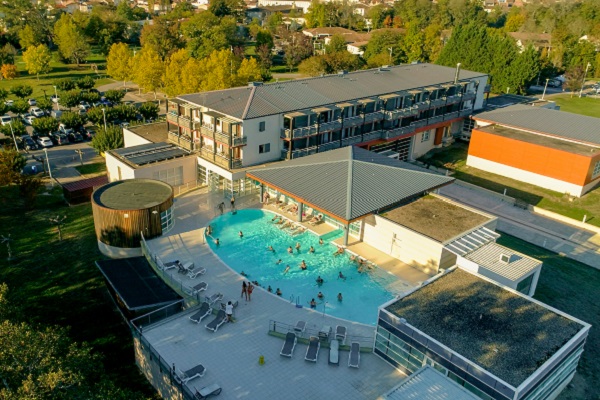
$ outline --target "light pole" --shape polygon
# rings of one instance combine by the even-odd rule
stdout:
[[[544,100],[544,98],[548,84],[550,79],[548,78],[546,78],[546,82],[543,93],[541,100]]]
[[[106,117],[105,112],[105,108],[102,108],[104,123],[105,132],[107,130]]]
[[[18,147],[12,126],[12,119],[9,123],[9,125],[13,139],[15,145],[15,149],[18,153]]]
[[[579,94],[579,98],[583,97],[582,96],[582,93],[585,83],[588,71],[591,64],[588,62],[586,67],[582,83],[581,88]]]
[[[55,86],[53,86],[55,91],[56,108],[57,112],[59,109],[58,98],[57,91],[57,87]]]
[[[390,53],[390,66],[392,63],[392,57],[393,51],[393,47],[392,47],[388,48],[388,49]]]
[[[48,148],[44,148],[44,149],[46,160],[48,166],[48,170],[52,186],[53,186],[53,180],[51,170],[51,168],[48,156],[47,149]]]

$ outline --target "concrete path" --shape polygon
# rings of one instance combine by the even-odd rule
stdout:
[[[518,208],[482,191],[453,184],[440,189],[440,193],[450,198],[499,217],[497,228],[500,231],[545,248],[593,267],[600,268],[600,238],[595,233]]]

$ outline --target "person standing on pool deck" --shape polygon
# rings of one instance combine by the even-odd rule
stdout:
[[[248,282],[247,289],[247,300],[250,301],[251,301],[251,295],[254,288],[253,284],[250,282]]]
[[[228,301],[227,305],[225,307],[225,311],[228,321],[228,322],[232,322],[233,306],[231,301]]]
[[[247,287],[247,285],[245,281],[243,281],[242,286],[242,291],[241,296],[243,299],[244,295],[247,301],[248,300]]]

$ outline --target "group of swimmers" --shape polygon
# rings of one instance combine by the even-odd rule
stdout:
[[[310,308],[312,309],[316,309],[317,305],[317,303],[315,300],[315,298],[312,298],[310,302]],[[324,300],[324,295],[320,290],[318,294],[317,293],[317,298],[320,300]],[[338,293],[337,298],[337,299],[340,303],[343,299],[342,292]]]

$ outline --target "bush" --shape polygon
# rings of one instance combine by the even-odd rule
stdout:
[[[76,82],[78,88],[82,90],[87,90],[91,89],[95,86],[95,82],[93,78],[89,76],[87,76],[80,79]]]
[[[124,146],[124,142],[122,128],[118,126],[110,126],[105,130],[99,131],[92,140],[91,145],[98,153],[102,153],[112,149],[120,148]]]
[[[69,112],[65,112],[61,117],[61,121],[65,126],[65,127],[69,129],[73,129],[81,127],[85,124],[86,120],[85,116],[83,116],[77,113]]]
[[[4,79],[9,80],[16,78],[18,75],[17,67],[15,65],[9,64],[5,64],[1,66],[0,72],[1,74]]]
[[[49,134],[58,130],[59,123],[55,118],[49,117],[44,117],[40,118],[36,118],[32,123],[33,128],[37,131],[40,136],[48,136]]]
[[[33,93],[33,90],[31,86],[27,85],[19,85],[12,87],[10,90],[11,93],[20,98],[23,99],[29,96]]]
[[[140,106],[138,110],[144,119],[145,120],[152,119],[156,119],[158,116],[159,109],[158,105],[153,102],[145,102]]]
[[[75,89],[77,83],[75,80],[68,78],[63,78],[65,79],[60,79],[54,82],[53,85],[57,87],[57,89],[63,91],[67,91]]]
[[[121,90],[109,90],[105,92],[104,97],[113,103],[120,103],[120,102],[123,98],[125,94],[125,92]]]

